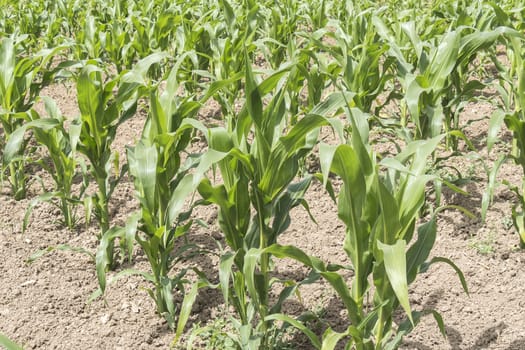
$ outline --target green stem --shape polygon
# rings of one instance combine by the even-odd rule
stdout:
[[[97,201],[96,205],[98,209],[98,215],[99,223],[101,231],[99,239],[109,230],[109,210],[107,194],[106,181],[106,177],[100,176],[97,179],[98,186],[99,188]],[[112,239],[108,244],[107,251],[106,251],[109,262],[110,269],[114,268],[113,267],[114,249],[114,242]]]
[[[381,344],[384,334],[384,309],[382,306],[379,311],[378,319],[377,324],[377,328],[375,334],[376,345],[376,349],[380,350]]]
[[[15,200],[20,200],[26,198],[26,178],[24,173],[24,169],[23,162],[19,160],[9,163],[9,170],[10,172],[9,177],[10,181]]]
[[[69,204],[68,205],[67,200],[64,196],[61,199],[61,210],[64,216],[64,224],[71,230],[73,226],[73,222],[71,208]]]
[[[259,309],[259,315],[262,321],[267,315],[268,306],[267,303],[268,286],[269,282],[268,274],[269,270],[269,264],[270,258],[268,253],[262,253],[260,260],[260,272],[262,276],[264,284],[264,291],[259,297],[260,302]],[[267,247],[267,240],[265,232],[264,215],[264,204],[260,194],[257,188],[253,189],[255,200],[259,229],[259,248],[263,249]],[[262,348],[267,350],[268,346],[268,329],[269,323],[265,321],[262,324],[262,331],[264,335],[262,342]]]

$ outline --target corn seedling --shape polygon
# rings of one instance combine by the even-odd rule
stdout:
[[[395,61],[390,57],[384,58],[389,46],[377,40],[377,34],[372,23],[372,12],[368,10],[351,14],[355,19],[351,26],[343,22],[335,22],[330,24],[335,28],[334,32],[327,31],[326,35],[333,38],[335,44],[326,48],[335,59],[334,76],[339,78],[342,88],[355,94],[352,100],[352,104],[364,111],[372,111],[373,104],[377,98],[385,89],[385,85],[394,78],[394,67]],[[376,106],[375,115],[379,114],[380,106]],[[320,49],[326,45],[322,43]]]
[[[52,81],[55,70],[45,70],[53,57],[66,47],[60,46],[53,49],[47,49],[25,58],[21,53],[21,43],[26,37],[11,36],[2,38],[0,42],[0,94],[0,121],[4,132],[0,137],[0,149],[8,142],[12,134],[25,122],[30,120],[32,113],[27,113],[33,105],[41,89]],[[20,147],[16,151],[17,157],[11,157],[8,163],[4,157],[0,179],[7,172],[12,193],[17,200],[25,197],[28,178],[25,172],[25,160],[24,153],[27,142],[17,143]]]
[[[100,226],[99,240],[110,228],[109,205],[109,200],[117,184],[126,171],[126,166],[120,168],[118,154],[113,151],[112,144],[119,125],[135,114],[137,97],[136,90],[130,89],[125,85],[114,94],[113,90],[117,88],[118,78],[112,79],[106,82],[103,79],[103,70],[94,65],[88,64],[81,71],[77,81],[78,102],[81,114],[79,123],[81,127],[77,148],[78,152],[85,155],[89,161],[89,167],[88,171],[97,184],[96,194],[91,198],[95,215]],[[107,253],[110,268],[113,263],[113,245],[109,244]]]
[[[503,120],[508,128],[513,134],[512,150],[510,156],[517,165],[521,166],[524,175],[525,173],[525,115],[524,111],[525,105],[525,50],[523,46],[524,37],[511,37],[508,44],[509,50],[510,67],[507,69],[496,60],[494,61],[501,75],[499,90],[502,102],[502,110],[499,114],[494,114],[494,127],[498,130],[502,120],[500,116],[504,116]],[[519,186],[512,185],[507,181],[503,181],[517,196],[519,204],[514,206],[512,210],[512,217],[514,226],[520,237],[520,247],[525,249],[525,178]]]
[[[181,154],[187,148],[191,138],[192,129],[190,124],[183,124],[184,119],[194,117],[201,105],[190,97],[182,98],[175,96],[178,85],[176,78],[178,72],[175,68],[168,77],[166,89],[162,93],[158,90],[153,90],[150,94],[150,113],[141,139],[136,146],[128,149],[128,160],[130,168],[130,174],[134,177],[136,192],[141,207],[139,229],[136,239],[146,254],[151,266],[154,289],[149,291],[157,306],[157,312],[167,320],[170,327],[174,328],[178,311],[173,301],[173,290],[177,289],[182,294],[194,299],[195,295],[185,293],[185,284],[190,283],[185,278],[186,270],[178,271],[174,277],[169,276],[171,270],[195,248],[185,243],[177,249],[177,245],[188,232],[192,224],[192,220],[187,220],[188,214],[181,213],[182,206],[190,194],[196,190],[192,175],[187,172],[197,164],[190,156],[187,161],[188,165],[181,164]],[[184,325],[178,324],[178,337]],[[198,290],[193,289],[193,294]]]
[[[102,25],[96,22],[96,18],[94,15],[88,14],[85,19],[83,28],[79,32],[76,38],[76,57],[79,59],[97,59],[103,56],[103,48],[102,46],[103,42],[101,39],[102,33]]]
[[[388,54],[396,59],[398,68],[398,78],[405,92],[403,100],[415,128],[408,140],[430,138],[435,137],[443,132],[447,132],[447,143],[455,152],[457,148],[457,139],[461,138],[469,142],[460,129],[459,116],[466,103],[474,98],[477,92],[483,88],[484,84],[477,80],[465,81],[472,71],[471,65],[478,53],[488,49],[503,38],[520,35],[514,30],[507,27],[498,27],[494,29],[483,31],[475,30],[465,27],[459,27],[455,30],[447,30],[441,35],[433,36],[427,41],[422,41],[414,21],[398,24],[400,30],[408,40],[408,44],[411,49],[412,54],[408,54],[401,49],[407,39],[395,37],[392,30],[384,23],[382,19],[377,16],[372,19],[380,37],[390,45]],[[402,116],[401,125],[406,128],[408,120]]]
[[[102,43],[110,61],[114,63],[118,73],[120,74],[124,69],[131,69],[136,55],[131,43],[131,39],[125,23],[123,20],[117,19],[107,25],[103,37]]]
[[[249,64],[246,65],[246,78],[247,100],[231,132],[228,128],[218,127],[209,130],[208,140],[210,148],[223,154],[224,158],[217,163],[224,183],[215,186],[206,178],[199,186],[199,192],[205,201],[219,206],[219,223],[229,248],[221,257],[219,272],[221,288],[226,303],[233,305],[240,319],[233,323],[238,332],[237,347],[245,349],[272,348],[272,333],[275,329],[272,321],[265,318],[269,315],[280,312],[282,304],[297,288],[297,283],[285,288],[276,304],[270,306],[269,293],[273,284],[286,282],[271,278],[271,254],[261,253],[267,247],[277,242],[278,236],[286,230],[290,223],[289,211],[300,204],[308,207],[302,197],[312,181],[310,176],[295,181],[301,162],[317,142],[317,129],[329,122],[322,116],[341,107],[343,99],[338,95],[319,105],[286,132],[288,115],[284,107],[287,81],[293,63],[273,73],[258,84]],[[263,97],[271,96],[267,106],[263,109]]]
[[[64,119],[54,101],[48,98],[43,97],[49,118],[53,118],[59,122],[55,128],[48,130],[37,128],[32,129],[34,136],[38,143],[47,149],[52,166],[42,160],[38,162],[52,177],[55,184],[55,190],[51,192],[47,192],[33,200],[26,212],[24,224],[24,228],[26,227],[32,208],[41,201],[47,201],[53,199],[58,199],[59,203],[57,205],[63,216],[63,224],[70,229],[74,227],[78,219],[76,215],[76,207],[82,203],[82,199],[84,192],[88,186],[86,174],[86,166],[82,159],[77,157],[76,152],[80,134],[80,125],[77,123],[72,123],[67,127]],[[73,194],[73,186],[78,177],[81,181],[81,186],[77,194]]]
[[[433,176],[425,174],[426,160],[434,151],[442,137],[411,143],[396,158],[386,158],[380,163],[376,163],[376,156],[367,145],[368,131],[366,116],[354,108],[350,113],[353,127],[351,144],[331,146],[322,144],[320,155],[324,180],[327,184],[329,171],[338,175],[343,183],[338,200],[339,217],[347,227],[343,248],[352,263],[354,275],[351,287],[347,286],[342,276],[333,267],[327,266],[317,258],[310,257],[296,247],[270,246],[266,251],[280,257],[291,257],[303,263],[324,277],[333,287],[347,308],[350,325],[345,332],[339,333],[329,328],[320,340],[301,324],[283,315],[274,315],[273,318],[289,322],[304,332],[318,349],[334,349],[339,342],[346,338],[346,348],[369,349],[393,349],[400,344],[402,336],[416,324],[420,314],[412,312],[408,298],[408,286],[416,277],[417,273],[429,266],[426,262],[436,237],[436,217],[419,227],[416,242],[408,247],[414,235],[419,212],[425,202],[425,185]],[[407,316],[407,320],[394,334],[393,323],[393,313],[401,305]],[[430,263],[441,261],[450,264],[458,273],[466,291],[466,286],[463,275],[453,263],[443,258],[433,258]],[[434,312],[441,331],[444,332],[441,316]],[[371,293],[372,305],[366,305]]]
[[[141,140],[134,146],[127,149],[127,155],[130,173],[134,179],[136,194],[140,204],[140,212],[131,217],[126,227],[111,229],[104,234],[97,255],[97,271],[101,292],[106,288],[105,270],[110,265],[110,258],[105,248],[110,246],[115,238],[120,237],[132,242],[129,235],[133,235],[145,253],[151,266],[152,273],[140,273],[145,279],[153,284],[153,288],[147,290],[157,305],[157,312],[165,318],[170,328],[176,329],[176,341],[181,335],[199,288],[209,284],[205,281],[195,282],[189,291],[186,286],[191,283],[185,276],[188,269],[182,269],[171,277],[171,271],[183,260],[198,251],[197,247],[187,243],[187,239],[183,239],[191,227],[193,221],[188,219],[191,211],[183,211],[186,201],[191,193],[195,192],[200,181],[212,160],[206,160],[209,155],[213,157],[214,153],[207,153],[199,164],[199,158],[190,155],[184,163],[181,156],[191,141],[193,128],[191,123],[186,120],[196,115],[201,105],[192,96],[180,97],[176,95],[179,84],[177,80],[179,63],[175,65],[167,79],[165,89],[147,85],[146,74],[151,66],[163,59],[166,55],[159,54],[148,57],[138,63],[136,68],[122,77],[126,84],[136,85],[149,94],[150,107],[147,121],[143,131]],[[175,305],[173,293],[175,289],[185,297],[180,308]],[[192,173],[188,172],[193,168],[197,169]]]

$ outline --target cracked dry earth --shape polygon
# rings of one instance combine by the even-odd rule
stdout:
[[[147,284],[137,276],[124,277],[109,287],[104,300],[99,299],[87,304],[88,297],[98,288],[93,261],[88,255],[69,251],[52,251],[30,264],[25,261],[37,250],[61,244],[83,248],[93,253],[96,248],[96,226],[80,225],[74,232],[61,228],[57,221],[59,212],[50,205],[42,204],[35,208],[26,234],[20,233],[26,205],[41,191],[39,183],[33,182],[27,199],[14,202],[5,186],[0,195],[0,331],[29,349],[167,349],[175,337],[154,311],[154,304],[145,291]],[[411,286],[410,301],[414,310],[435,309],[442,315],[445,323],[446,337],[442,336],[431,315],[425,316],[404,342],[401,349],[473,350],[477,349],[512,350],[525,349],[525,253],[517,248],[518,237],[511,225],[511,209],[516,200],[510,191],[503,186],[497,188],[485,222],[479,220],[481,201],[487,177],[483,164],[474,152],[466,152],[467,157],[449,160],[471,179],[463,187],[469,196],[444,191],[443,201],[447,204],[461,205],[477,215],[472,219],[457,211],[447,210],[439,216],[437,241],[432,255],[446,257],[454,261],[464,273],[469,287],[469,295],[465,294],[455,272],[447,265],[434,265]],[[337,219],[336,208],[322,188],[315,183],[306,195],[318,224],[312,223],[304,209],[293,209],[292,224],[280,241],[284,244],[293,244],[328,262],[344,264],[349,263],[342,249],[344,228]],[[325,283],[320,282],[301,290],[302,300],[290,300],[286,306],[292,313],[307,309],[319,311],[332,326],[339,329],[347,323],[342,305]],[[215,290],[202,290],[194,306],[190,324],[205,324],[223,313],[222,296]],[[113,223],[122,224],[129,213],[137,209],[131,179],[125,177],[118,187],[111,204]],[[191,240],[213,251],[217,251],[216,239],[221,240],[212,208],[200,208],[196,213],[197,217],[209,223],[208,228],[194,226],[190,236]],[[481,146],[485,138],[490,107],[482,104],[468,106],[464,116],[467,135]],[[75,104],[74,87],[56,86],[44,91],[57,101],[64,115],[75,115],[78,111]],[[122,155],[124,146],[133,143],[139,135],[145,116],[140,114],[122,126],[115,146]],[[479,154],[488,165],[509,147],[510,134],[503,129],[500,140],[490,155],[483,149]],[[208,256],[199,256],[185,263],[190,266],[197,265],[213,278],[217,277],[217,261]],[[289,260],[277,262],[276,273],[291,277],[303,277],[307,271]],[[506,179],[515,184],[521,183],[522,171],[508,160],[501,169],[497,180]],[[147,270],[147,260],[136,250],[133,262],[120,267]],[[304,337],[297,336],[291,348],[310,349]],[[46,176],[43,172],[37,172],[44,180]]]

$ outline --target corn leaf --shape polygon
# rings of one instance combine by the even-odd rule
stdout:
[[[416,241],[408,250],[406,254],[407,274],[407,280],[408,284],[413,283],[420,268],[424,263],[428,257],[432,248],[433,248],[436,237],[437,229],[436,220],[433,216],[431,220],[422,225],[418,229],[418,237]]]
[[[345,337],[347,337],[349,332],[345,332],[341,333],[335,331],[330,328],[328,328],[324,333],[323,335],[322,344],[321,350],[331,350],[335,349],[338,343]],[[346,344],[349,345],[351,344]]]
[[[275,321],[275,320],[290,324],[291,325],[305,334],[310,340],[315,349],[321,349],[322,344],[318,338],[313,331],[312,331],[301,322],[283,314],[273,314],[266,317],[264,321]]]
[[[391,285],[401,305],[407,314],[412,323],[414,322],[408,296],[407,272],[406,267],[406,259],[405,254],[406,242],[403,240],[399,240],[393,245],[384,244],[378,240],[378,248],[382,250],[384,259],[384,263],[386,272]]]
[[[0,333],[0,346],[5,348],[7,350],[23,350],[23,347],[22,347],[11,340],[4,335]]]

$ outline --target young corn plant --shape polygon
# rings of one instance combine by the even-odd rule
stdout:
[[[103,32],[102,24],[98,22],[95,16],[91,14],[87,14],[85,18],[82,30],[79,30],[75,38],[77,44],[75,47],[75,53],[77,58],[80,59],[94,60],[103,57],[104,51],[102,46],[103,42],[101,39]]]
[[[478,80],[468,80],[472,72],[472,63],[479,53],[489,48],[504,37],[512,37],[518,35],[517,31],[507,27],[498,27],[494,29],[484,31],[476,30],[466,27],[460,27],[454,30],[450,29],[440,35],[436,35],[423,42],[418,34],[416,23],[412,21],[400,24],[401,31],[408,40],[410,50],[409,54],[403,52],[401,43],[397,42],[392,33],[381,19],[376,16],[373,21],[378,33],[390,46],[389,55],[397,60],[398,72],[398,77],[404,92],[402,99],[409,116],[415,127],[411,135],[406,134],[408,141],[435,137],[445,131],[447,135],[447,144],[453,151],[457,151],[458,138],[467,140],[460,126],[459,116],[468,101],[472,101],[476,95],[485,85]],[[407,128],[408,119],[402,114],[401,126]]]
[[[311,340],[316,349],[335,349],[339,342],[345,340],[345,348],[368,349],[394,349],[399,345],[401,338],[417,324],[422,313],[412,311],[409,303],[408,286],[415,280],[417,273],[427,269],[430,264],[437,262],[446,262],[456,270],[466,291],[465,279],[459,269],[446,258],[434,258],[427,262],[436,237],[436,215],[416,229],[420,211],[425,203],[425,186],[434,177],[426,174],[427,160],[441,141],[442,136],[427,140],[412,142],[394,158],[385,158],[378,164],[375,154],[368,145],[368,128],[367,117],[357,109],[349,111],[352,122],[352,135],[351,144],[332,145],[321,144],[320,155],[324,183],[328,184],[328,173],[333,173],[341,179],[342,185],[337,202],[339,218],[347,227],[343,247],[351,262],[354,275],[351,285],[347,285],[337,267],[327,266],[317,258],[309,256],[296,247],[275,245],[262,251],[280,257],[293,258],[311,268],[330,283],[345,305],[350,323],[347,330],[339,333],[329,328],[320,339],[298,322],[283,315],[271,315],[270,318],[288,322],[302,330]],[[392,316],[399,306],[406,312],[407,320],[395,329]],[[445,332],[441,318],[435,311],[428,311],[433,313],[442,332]],[[416,242],[408,246],[417,233]]]
[[[290,296],[301,282],[281,281],[271,276],[272,267],[271,254],[258,252],[275,243],[290,224],[289,211],[300,204],[308,208],[303,196],[313,178],[309,176],[297,179],[300,167],[306,156],[317,142],[317,133],[320,126],[329,124],[323,115],[333,112],[342,106],[344,100],[338,93],[315,108],[292,127],[288,128],[290,117],[285,107],[285,98],[290,71],[294,62],[272,73],[263,82],[257,83],[249,62],[246,66],[246,102],[234,125],[209,129],[208,142],[211,150],[222,154],[222,159],[217,163],[223,182],[215,187],[209,179],[203,179],[198,189],[205,203],[215,204],[219,207],[218,221],[229,249],[221,255],[219,271],[220,285],[227,305],[233,305],[240,319],[233,322],[238,333],[234,340],[240,349],[272,349],[274,345],[276,326],[267,316],[280,312],[284,300]],[[281,282],[285,287],[276,303],[270,304],[269,295],[273,285]],[[267,105],[263,108],[263,100],[269,96]],[[293,286],[285,286],[290,282]]]
[[[132,66],[136,57],[135,49],[132,47],[131,42],[130,35],[126,27],[126,23],[122,19],[117,20],[117,19],[106,25],[106,29],[102,37],[102,44],[104,49],[107,54],[109,59],[115,66],[119,75],[125,69],[131,69]]]
[[[235,15],[229,3],[226,0],[222,2],[228,26],[209,26],[207,30],[210,38],[210,66],[209,70],[213,77],[214,81],[225,81],[230,79],[235,80],[226,86],[213,94],[213,98],[220,104],[222,117],[226,119],[232,118],[235,114],[235,103],[241,94],[242,88],[241,78],[243,73],[246,59],[243,48],[248,39],[245,37],[245,33],[238,22],[240,18]],[[228,124],[233,124],[229,121]]]
[[[89,173],[96,183],[96,193],[86,202],[88,209],[92,205],[100,227],[99,239],[110,229],[109,200],[116,186],[127,170],[126,166],[120,168],[118,154],[111,148],[119,125],[134,115],[137,103],[137,90],[132,88],[127,84],[122,84],[115,95],[114,91],[119,81],[119,77],[104,82],[102,69],[89,62],[79,74],[77,82],[77,95],[80,112],[80,133],[77,148],[78,152],[86,156],[89,161]],[[109,243],[107,253],[110,268],[113,264],[113,245]]]
[[[491,124],[494,129],[492,133],[496,135],[503,121],[513,134],[512,150],[510,156],[517,165],[521,166],[523,172],[525,175],[525,115],[524,111],[525,105],[525,50],[523,46],[523,38],[514,37],[509,40],[508,46],[509,57],[511,61],[509,69],[503,65],[494,58],[494,61],[500,73],[500,78],[498,90],[501,98],[501,108],[498,113],[494,113]],[[514,226],[520,237],[520,247],[525,250],[525,177],[520,185],[515,185],[511,184],[507,181],[503,182],[516,194],[520,205],[515,205],[512,210],[512,217]]]
[[[197,289],[193,288],[191,293],[187,293],[185,285],[190,282],[184,278],[187,270],[176,271],[175,276],[170,276],[171,270],[195,248],[187,244],[177,247],[191,227],[192,221],[188,219],[188,213],[181,213],[185,201],[196,188],[198,182],[194,180],[194,175],[187,172],[198,163],[190,156],[185,165],[180,156],[187,149],[192,137],[192,128],[190,124],[185,124],[184,119],[194,117],[201,106],[199,102],[194,101],[192,97],[177,97],[178,84],[176,80],[178,71],[174,68],[168,77],[166,89],[162,92],[155,88],[150,94],[150,111],[142,138],[136,146],[128,148],[127,152],[130,172],[134,179],[136,192],[141,208],[139,224],[136,239],[148,258],[152,271],[151,278],[154,288],[149,291],[157,306],[157,312],[165,318],[171,328],[175,328],[175,322],[179,311],[174,303],[173,292],[176,288],[185,297],[184,302],[195,300]],[[180,317],[177,327],[177,338],[180,336],[185,322],[184,317]],[[182,305],[183,310],[189,306]]]
[[[32,200],[26,211],[23,224],[23,232],[27,227],[29,218],[33,208],[41,202],[51,202],[59,208],[63,216],[62,224],[72,230],[77,222],[76,209],[82,202],[82,196],[87,187],[85,163],[77,157],[76,152],[81,130],[79,123],[73,123],[66,127],[65,119],[61,114],[55,102],[51,98],[42,97],[48,117],[40,118],[34,111],[33,121],[24,124],[12,134],[6,146],[6,160],[11,162],[9,151],[18,149],[23,142],[25,133],[30,130],[38,143],[47,149],[49,159],[41,159],[36,162],[51,175],[54,182],[54,189],[46,192]],[[77,194],[73,194],[73,184],[79,176],[82,180],[82,186]]]
[[[50,62],[57,53],[66,47],[58,46],[52,49],[46,49],[32,55],[26,56],[21,54],[22,47],[21,43],[25,40],[25,36],[11,36],[0,39],[0,68],[0,120],[3,132],[0,136],[0,151],[14,132],[24,123],[31,120],[32,113],[27,113],[31,108],[40,92],[44,87],[53,81],[53,77],[59,67],[55,70],[47,69]],[[26,158],[24,153],[27,142],[17,143],[20,147],[16,151],[17,157],[12,157],[8,163],[4,156],[0,177],[2,183],[5,173],[15,199],[19,200],[26,196],[28,177],[25,172]]]
[[[178,26],[183,19],[181,15],[176,15],[172,9],[168,8],[162,9],[158,8],[151,11],[159,11],[159,16],[155,17],[151,17],[148,13],[142,16],[131,16],[131,21],[133,26],[130,44],[133,49],[140,58],[144,58],[155,52],[169,51],[173,42],[173,37],[178,34]],[[151,2],[152,6],[155,3]]]
[[[289,44],[295,41],[295,36],[298,28],[299,20],[299,3],[294,0],[285,0],[261,9],[261,13],[267,18],[261,29],[262,33],[261,38],[255,43],[261,50],[265,57],[265,60],[271,65],[272,69],[277,69],[286,60],[287,48]]]
[[[335,44],[329,45],[320,40],[315,40],[316,47],[321,50],[326,51],[333,57],[335,62],[331,63],[331,67],[333,74],[334,83],[340,84],[344,90],[350,91],[355,94],[352,100],[352,105],[364,111],[371,111],[378,96],[385,91],[385,85],[395,77],[395,60],[385,55],[388,49],[388,45],[378,40],[376,31],[372,23],[373,13],[368,10],[352,14],[355,19],[350,26],[343,22],[332,21],[331,25],[336,31],[325,30],[324,35],[334,40]],[[376,105],[374,114],[378,116],[381,105]]]
[[[140,204],[140,212],[132,215],[125,228],[116,227],[104,233],[97,255],[97,271],[101,293],[105,292],[106,284],[105,270],[111,262],[106,247],[111,246],[114,239],[134,235],[136,240],[146,255],[150,264],[151,272],[139,272],[153,287],[147,291],[156,303],[157,312],[166,319],[169,327],[176,330],[175,344],[182,334],[198,290],[209,283],[200,280],[187,287],[191,283],[186,277],[188,268],[177,270],[173,276],[172,271],[181,261],[198,252],[198,247],[187,242],[187,236],[193,221],[189,219],[191,212],[191,202],[188,209],[187,200],[196,190],[200,180],[209,167],[211,160],[206,160],[215,153],[205,155],[201,158],[190,155],[184,161],[183,156],[192,139],[193,127],[188,120],[196,115],[201,106],[192,96],[178,97],[179,84],[177,80],[179,63],[175,65],[165,82],[165,89],[161,88],[157,85],[148,85],[146,74],[151,66],[163,59],[165,55],[158,54],[149,56],[138,63],[134,69],[123,76],[125,83],[137,86],[149,96],[149,114],[140,140],[135,146],[126,148],[130,174],[133,176],[136,196]],[[184,297],[181,307],[177,306],[174,301],[174,291],[179,293]],[[133,271],[125,270],[119,274],[138,273]],[[197,275],[202,276],[196,268]]]

